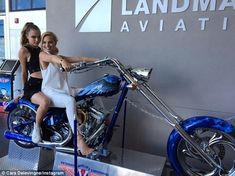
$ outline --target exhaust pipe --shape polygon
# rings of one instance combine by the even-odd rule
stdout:
[[[4,136],[8,139],[16,140],[25,142],[32,143],[32,138],[31,137],[26,135],[20,134],[10,131],[5,131],[4,134]]]
[[[28,143],[33,143],[35,146],[48,148],[50,149],[54,149],[58,144],[59,146],[62,144],[54,143],[46,141],[39,142],[38,144],[34,144],[32,141],[32,140],[31,136],[20,134],[7,130],[4,133],[4,135],[7,139],[20,141]],[[58,147],[58,151],[61,151],[67,153],[74,153],[74,150],[69,148],[63,147]]]

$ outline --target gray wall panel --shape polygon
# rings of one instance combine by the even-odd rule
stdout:
[[[101,32],[81,33],[75,26],[75,1],[59,0],[51,0],[47,2],[47,23],[48,30],[53,31],[58,35],[60,53],[66,55],[77,55],[99,57],[109,56],[119,58],[124,64],[136,66],[140,66],[153,67],[153,71],[150,84],[171,107],[180,115],[185,119],[191,116],[202,115],[208,115],[219,116],[225,119],[234,116],[235,94],[234,88],[235,86],[235,62],[234,58],[235,42],[235,15],[233,7],[229,7],[222,11],[192,12],[192,3],[186,12],[178,13],[164,13],[145,15],[143,13],[135,16],[122,16],[120,11],[122,1],[112,1],[112,32]],[[145,114],[136,110],[133,107],[128,109],[128,117],[126,140],[126,147],[140,150],[156,154],[164,155],[166,151],[165,148],[167,137],[171,129],[168,125]],[[79,82],[76,75],[72,75],[71,80],[76,86],[83,85],[96,77],[98,72],[79,75]],[[174,31],[174,30],[180,18],[184,20],[187,31]],[[150,20],[145,32],[140,32],[139,20]],[[200,30],[201,23],[197,20],[203,17],[210,18],[204,31]],[[124,20],[128,21],[130,32],[119,32]],[[118,129],[113,142],[114,145],[120,145],[121,129]],[[137,97],[135,93],[131,93],[129,98],[140,104],[145,102],[141,98],[133,99]],[[228,17],[228,23],[226,32],[222,30],[223,21],[224,17]],[[127,1],[129,9],[134,9],[138,1]],[[159,31],[159,20],[164,19],[164,27],[162,32]],[[121,118],[117,123],[122,124]],[[217,0],[217,9],[220,4]],[[147,1],[150,5],[151,6],[152,1]],[[177,1],[181,3],[185,1]],[[169,10],[171,6],[169,2]]]

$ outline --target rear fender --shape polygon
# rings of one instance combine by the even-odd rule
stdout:
[[[3,103],[4,110],[5,112],[9,112],[16,108],[18,104],[19,105],[24,105],[28,106],[34,110],[35,110],[35,112],[38,107],[38,105],[32,103],[26,99],[22,98],[23,99],[16,100],[14,99],[10,101],[6,102]]]
[[[11,100],[7,102],[3,102],[3,107],[5,112],[9,112],[16,108],[18,103],[18,102],[14,100]]]

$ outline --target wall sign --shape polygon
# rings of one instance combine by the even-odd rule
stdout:
[[[142,15],[146,16],[144,20],[140,20],[135,24],[135,28],[139,29],[142,32],[146,32],[151,22],[150,20],[146,19],[148,16],[153,15],[158,16],[158,14],[181,14],[181,18],[177,20],[173,29],[171,30],[178,31],[187,31],[187,25],[185,21],[182,17],[182,14],[188,12],[194,13],[203,12],[209,12],[218,13],[226,9],[230,9],[235,10],[235,0],[134,0],[121,0],[121,4],[120,15],[126,18],[123,22],[120,27],[120,32],[130,32],[131,30],[129,24],[128,18],[132,17],[137,19],[137,15]],[[111,32],[112,0],[76,0],[75,6],[75,26],[79,28],[79,32]],[[200,30],[204,31],[211,19],[206,15],[196,19]],[[155,21],[156,31],[162,32],[164,29],[164,24],[167,22],[160,18],[157,22]],[[224,31],[227,30],[228,22],[228,17],[224,15],[220,21],[220,29]]]
[[[111,32],[111,4],[112,0],[75,0],[75,25],[79,30],[79,32]]]

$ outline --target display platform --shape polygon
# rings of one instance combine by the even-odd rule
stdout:
[[[84,173],[92,175],[107,176],[118,176],[122,175],[135,176],[148,176],[152,175],[157,176],[161,176],[167,158],[163,157],[140,152],[119,148],[110,148],[111,154],[108,156],[99,158],[99,160],[93,160],[81,157],[77,157],[77,169],[78,175],[82,175]],[[74,154],[68,154],[60,152],[56,152],[55,156],[55,160],[53,170],[56,171],[63,171],[67,175],[74,175]]]
[[[165,157],[158,156],[126,149],[118,148],[110,148],[110,154],[106,157],[100,157],[95,160],[90,159],[78,156],[77,159],[77,175],[83,175],[110,176],[118,176],[122,175],[135,176],[161,176],[166,161]],[[65,153],[60,151],[53,150],[40,147],[36,147],[31,149],[27,149],[17,146],[14,141],[10,140],[9,145],[8,155],[0,158],[0,172],[25,171],[50,171],[61,175],[70,176],[74,176],[75,171],[74,164],[74,154]]]
[[[42,170],[50,170],[53,168],[54,156],[54,151],[39,147],[28,149],[23,148],[17,145],[16,145],[14,141],[10,140],[9,144],[8,155],[4,156],[5,157],[0,158],[0,170],[37,170],[35,171]]]

